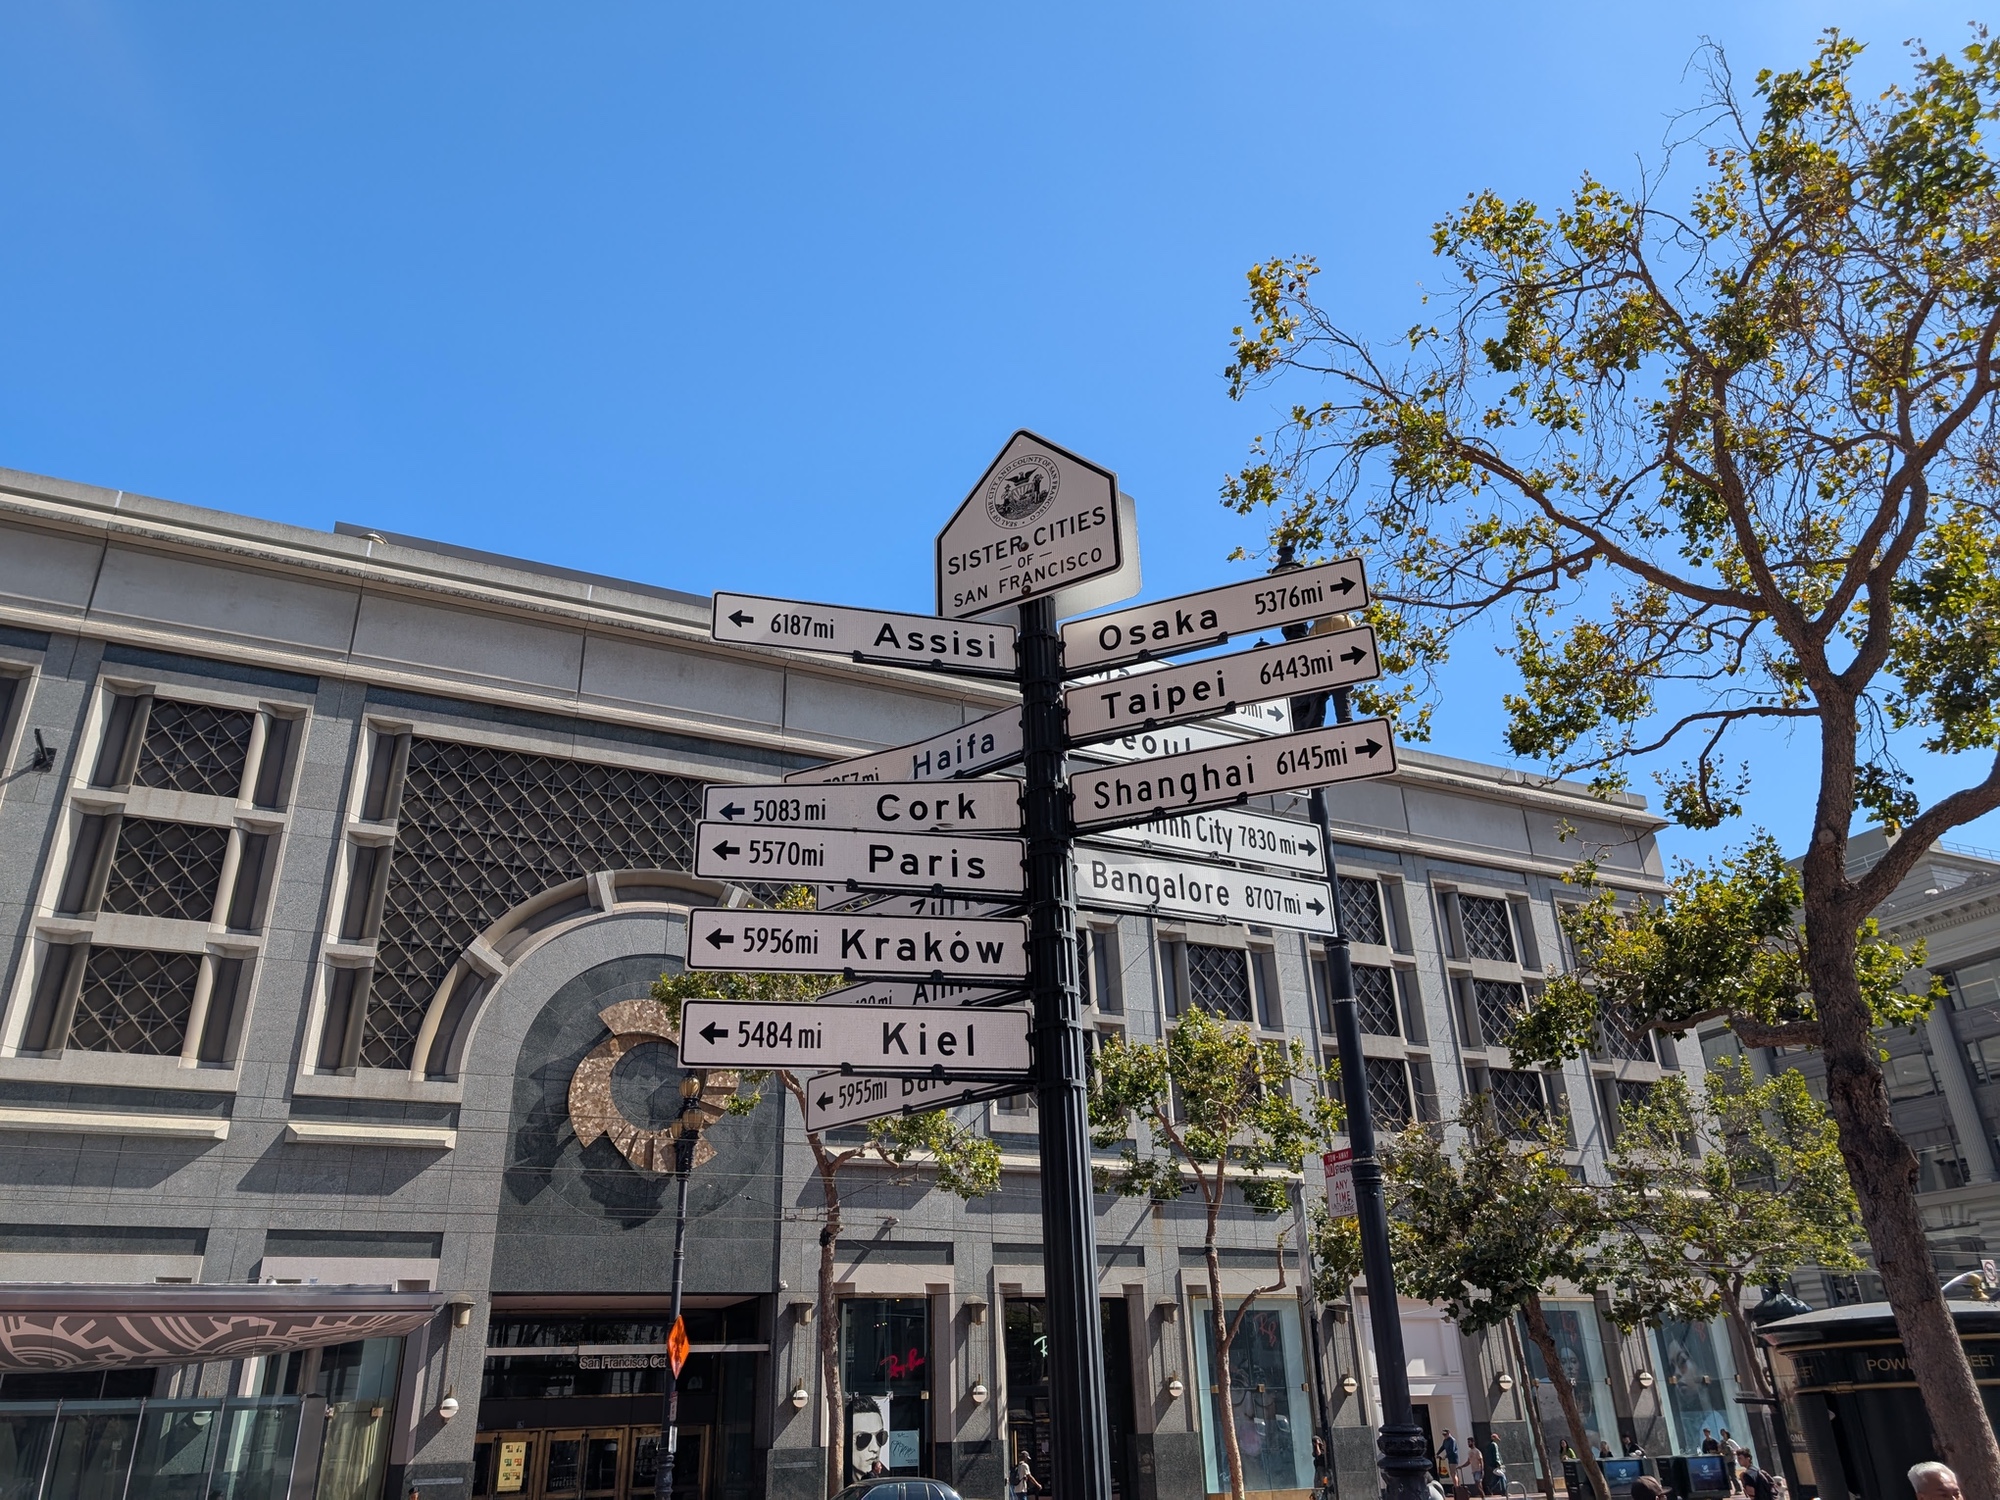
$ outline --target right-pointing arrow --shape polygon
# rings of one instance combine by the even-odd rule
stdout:
[[[1339,659],[1351,664],[1358,663],[1364,659],[1366,654],[1362,648],[1356,646],[1341,655]]]
[[[1356,748],[1358,753],[1362,753],[1372,758],[1381,752],[1383,746],[1371,738]]]
[[[1338,583],[1328,584],[1332,588],[1336,588],[1343,596],[1351,592],[1356,586],[1355,580],[1350,577],[1342,577]]]

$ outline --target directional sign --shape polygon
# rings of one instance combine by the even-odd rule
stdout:
[[[966,920],[749,909],[696,908],[689,914],[688,969],[760,972],[846,973],[876,977],[950,978],[987,981],[1020,981],[1027,976],[1027,922],[1023,919]]]
[[[982,833],[1016,833],[1022,828],[1021,786],[1017,780],[959,782],[945,787],[923,782],[826,784],[804,792],[784,786],[709,785],[704,794],[704,819],[742,826],[868,829]]]
[[[1025,904],[1020,897],[1006,897],[996,900],[974,900],[951,896],[913,895],[906,892],[887,892],[851,891],[844,884],[815,884],[816,908],[823,912],[838,910],[850,912],[871,911],[878,915],[924,916],[934,918],[960,919],[1007,915],[1019,910]]]
[[[1146,856],[1122,850],[1081,846],[1074,855],[1077,904],[1091,909],[1136,911],[1153,915],[1262,924],[1330,935],[1335,929],[1327,884],[1224,866]]]
[[[1024,839],[831,828],[736,828],[726,823],[701,822],[696,828],[695,873],[702,878],[741,881],[844,880],[858,889],[916,890],[996,895],[1025,895],[1026,844]]]
[[[1245,736],[1212,727],[1218,723],[1238,723],[1233,717],[1163,729],[1142,731],[1094,743],[1077,753],[1090,758],[1111,761],[1134,761],[1210,748],[1227,748],[1243,744]]]
[[[1241,704],[1262,702],[1276,694],[1297,695],[1373,679],[1380,674],[1373,629],[1361,627],[1207,659],[1201,662],[1068,688],[1064,695],[1071,744],[1206,718]]]
[[[1016,628],[1001,624],[966,625],[929,616],[786,600],[720,591],[714,595],[711,634],[715,641],[784,647],[913,666],[966,670],[995,675],[1013,672]]]
[[[1130,501],[1119,495],[1114,474],[1028,432],[1020,430],[1012,438],[938,536],[936,544],[938,613],[950,619],[968,619],[1051,593],[1061,594],[1066,608],[1080,611],[1129,596],[1138,589],[1136,531]],[[1078,587],[1116,574],[1119,590],[1086,592]]]
[[[1004,767],[1022,758],[1024,747],[1020,708],[1013,706],[924,741],[788,773],[783,779],[786,784],[929,782],[966,778]]]
[[[1027,1008],[896,1013],[879,1008],[689,999],[683,1005],[680,1056],[684,1066],[738,1068],[831,1068],[955,1077],[1026,1071],[1031,1065]]]
[[[1238,808],[1227,808],[1164,817],[1155,821],[1093,835],[1093,842],[1136,848],[1159,854],[1187,855],[1259,865],[1325,879],[1325,857],[1316,828],[1305,823]]]
[[[901,1007],[990,1005],[1024,998],[1019,986],[1000,988],[945,982],[898,980],[870,980],[848,985],[818,996],[814,1003]]]
[[[1360,558],[1348,558],[1073,621],[1062,626],[1066,673],[1073,676],[1119,663],[1171,655],[1221,643],[1235,636],[1331,614],[1361,609],[1370,601]]]
[[[1100,824],[1139,822],[1154,814],[1220,806],[1245,797],[1389,774],[1396,770],[1396,756],[1387,721],[1379,718],[1327,726],[1321,729],[1078,773],[1069,777],[1075,826],[1083,830]]]
[[[805,1079],[805,1128],[813,1132],[890,1116],[951,1108],[1005,1097],[1032,1089],[1032,1077],[1024,1073],[1013,1087],[985,1082],[944,1082],[927,1077],[899,1076],[849,1076],[839,1073],[824,1073]]]

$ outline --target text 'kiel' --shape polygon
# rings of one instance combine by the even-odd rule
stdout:
[[[696,829],[695,870],[701,878],[739,881],[845,881],[857,889],[942,891],[984,895],[1024,895],[1026,842],[1017,838],[834,829],[735,828],[725,823],[702,822]]]
[[[745,643],[836,654],[856,659],[922,667],[961,668],[988,676],[1013,671],[1016,630],[1011,624],[962,625],[928,616],[786,600],[720,591],[713,598],[712,638],[720,642]]]
[[[1369,598],[1361,559],[1347,558],[1069,622],[1061,627],[1067,675],[1074,676],[1119,664],[1175,654],[1218,644],[1232,637],[1365,607]]]
[[[888,1117],[957,1107],[1001,1098],[1032,1088],[1031,1079],[1025,1073],[1013,1087],[985,1082],[946,1082],[926,1076],[851,1076],[835,1072],[814,1075],[805,1081],[805,1129],[816,1131]]]
[[[691,970],[848,974],[881,977],[946,977],[965,980],[1022,981],[1027,975],[1027,921],[1018,918],[953,921],[912,917],[743,909],[697,908],[690,912],[687,965]]]
[[[1005,767],[1022,758],[1024,743],[1020,708],[1013,706],[927,740],[788,773],[783,779],[787,785],[844,783],[932,782],[970,777]]]
[[[1115,678],[1069,688],[1064,692],[1071,744],[1209,717],[1240,704],[1260,703],[1277,695],[1293,696],[1374,679],[1379,673],[1373,629],[1362,627],[1277,644],[1170,669]]]
[[[941,787],[925,782],[832,783],[805,792],[782,786],[709,785],[705,790],[703,819],[742,826],[866,829],[1007,834],[1018,832],[1022,825],[1019,782],[1010,780],[968,782]]]
[[[1029,1012],[1024,1008],[911,1012],[879,1008],[689,999],[683,1005],[680,1057],[684,1066],[739,1068],[835,1068],[897,1073],[927,1072],[942,1077],[1018,1072],[1030,1067]]]
[[[1390,774],[1396,769],[1396,757],[1387,721],[1378,718],[1328,726],[1322,729],[1077,773],[1069,777],[1074,825],[1083,830],[1099,824],[1136,822],[1158,813],[1222,805],[1241,798]]]

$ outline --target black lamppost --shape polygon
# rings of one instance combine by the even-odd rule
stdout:
[[[1329,883],[1334,931],[1325,941],[1329,1001],[1338,1052],[1352,1159],[1351,1167],[1383,1418],[1377,1441],[1385,1500],[1425,1500],[1433,1463],[1423,1429],[1415,1422],[1388,1233],[1382,1166],[1377,1154],[1348,940],[1345,933],[1325,789],[1316,787],[1310,794],[1310,811],[1321,841]],[[1290,699],[1293,731],[1324,726],[1330,696],[1338,723],[1352,718],[1345,689]],[[1280,547],[1276,572],[1294,566],[1292,548],[1288,542]],[[1307,635],[1310,625],[1284,627],[1288,640]]]
[[[1777,1378],[1769,1344],[1754,1338],[1752,1342],[1762,1344],[1762,1355],[1772,1396],[1768,1399],[1781,1463],[1788,1490],[1795,1495],[1800,1493],[1800,1483]],[[1765,1289],[1763,1300],[1744,1314],[1749,1322],[1757,1329],[1783,1319],[1812,1312],[1810,1305],[1783,1289],[1779,1282],[1771,1282]],[[1765,1404],[1765,1398],[1749,1398],[1754,1404]]]
[[[675,1171],[677,1176],[675,1233],[671,1272],[669,1331],[679,1327],[682,1311],[689,1184],[700,1134],[697,1107],[704,1085],[700,1074],[687,1073],[680,1082],[681,1106],[673,1127]],[[656,1464],[654,1493],[657,1500],[669,1500],[673,1487],[678,1446],[679,1376],[670,1353],[664,1377],[662,1436]]]

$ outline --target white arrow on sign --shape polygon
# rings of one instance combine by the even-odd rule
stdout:
[[[1020,708],[1013,706],[924,741],[791,772],[782,779],[787,784],[930,782],[968,778],[1012,764],[1025,753]]]
[[[1381,674],[1372,629],[1363,627],[1268,646],[1169,669],[1071,687],[1064,694],[1071,745],[1206,718],[1238,705],[1263,702],[1276,694],[1297,695],[1373,679]]]
[[[1377,718],[1136,763],[1080,772],[1069,777],[1074,825],[1082,830],[1102,824],[1141,822],[1154,815],[1224,805],[1245,797],[1390,774],[1396,770],[1395,748],[1386,720]]]
[[[1268,925],[1330,935],[1335,929],[1327,884],[1249,870],[1155,857],[1083,845],[1074,854],[1076,900],[1083,907]]]
[[[1072,676],[1120,663],[1172,655],[1221,643],[1231,637],[1339,612],[1359,610],[1369,602],[1362,561],[1356,556],[1068,622],[1062,628],[1066,673]]]
[[[831,783],[806,791],[771,785],[709,785],[704,792],[704,819],[742,826],[832,828],[981,833],[1016,833],[1024,826],[1020,784],[1012,779],[958,782],[942,787],[926,782]]]
[[[1163,817],[1159,820],[1108,831],[1092,836],[1099,842],[1140,849],[1159,854],[1217,858],[1274,868],[1321,880],[1325,879],[1325,857],[1316,828],[1309,824],[1239,808],[1227,808]]]
[[[1027,977],[1027,923],[1025,919],[954,920],[853,913],[826,913],[753,909],[695,908],[689,915],[687,967],[692,970],[764,972],[841,973],[878,977],[951,978],[980,981],[1020,981]]]
[[[815,1003],[907,1007],[946,1006],[950,1007],[987,1005],[1023,997],[1019,987],[996,988],[958,983],[900,980],[870,980],[844,986],[816,997]]]
[[[982,616],[1042,595],[1057,594],[1059,611],[1077,612],[1128,597],[1139,588],[1135,517],[1130,499],[1119,494],[1113,473],[1024,430],[1016,432],[936,538],[938,614],[954,620]]]
[[[968,1009],[917,1013],[887,1011],[882,1008],[742,1002],[696,998],[683,1003],[680,1055],[683,1066],[739,1068],[834,1068],[953,1077],[1022,1072],[1031,1067],[1027,1008]]]
[[[896,1076],[850,1076],[835,1072],[813,1075],[804,1082],[806,1106],[804,1113],[806,1130],[817,1131],[888,1117],[957,1107],[1006,1097],[1033,1088],[1032,1076],[1024,1073],[1013,1087],[985,1082],[942,1082],[928,1077]]]
[[[966,670],[995,675],[1013,673],[1016,628],[1000,624],[967,625],[930,616],[788,600],[719,591],[713,596],[712,637],[715,641],[784,647],[911,666]]]
[[[725,823],[702,822],[696,829],[695,872],[701,878],[739,881],[846,881],[858,889],[915,890],[995,895],[1024,895],[1026,843],[1020,838],[828,828],[734,828]]]

